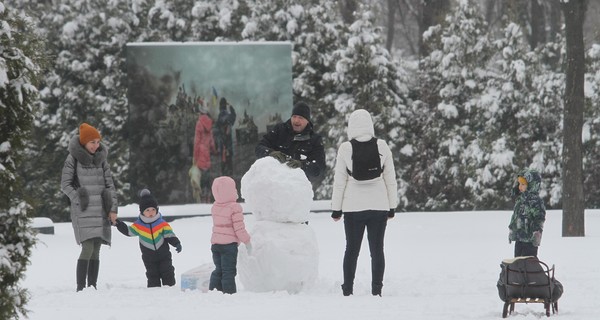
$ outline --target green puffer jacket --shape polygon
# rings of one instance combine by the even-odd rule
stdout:
[[[543,228],[546,213],[544,204],[539,195],[541,180],[540,172],[530,169],[524,169],[517,175],[524,177],[528,183],[526,191],[520,194],[517,187],[516,200],[512,217],[509,226],[509,240],[531,243],[535,246],[540,246],[534,236],[535,231],[543,232]]]

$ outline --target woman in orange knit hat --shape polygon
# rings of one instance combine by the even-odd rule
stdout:
[[[69,153],[64,163],[61,180],[61,189],[68,197],[70,201],[70,213],[76,241],[82,248],[77,264],[76,273],[77,291],[83,290],[87,285],[96,288],[99,269],[99,253],[101,244],[111,245],[111,224],[115,223],[117,216],[117,196],[110,169],[107,160],[108,149],[101,142],[101,135],[97,129],[86,123],[82,123],[79,128],[79,134],[74,136],[70,141],[68,147]]]

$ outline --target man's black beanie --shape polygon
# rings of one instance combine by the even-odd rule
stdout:
[[[310,107],[305,103],[303,102],[299,102],[295,104],[293,108],[292,115],[296,115],[301,116],[310,122]]]

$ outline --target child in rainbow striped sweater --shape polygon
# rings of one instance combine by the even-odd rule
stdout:
[[[140,214],[137,220],[130,227],[117,218],[116,225],[117,229],[126,236],[138,236],[144,264],[146,269],[147,287],[160,287],[162,279],[162,285],[172,286],[176,284],[174,270],[171,253],[168,245],[164,245],[165,242],[175,247],[178,254],[182,249],[181,242],[176,236],[171,227],[162,217],[158,210],[158,203],[148,190],[145,189],[140,192],[141,199],[139,204]]]

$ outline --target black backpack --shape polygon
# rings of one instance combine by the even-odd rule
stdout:
[[[372,138],[371,140],[364,142],[360,142],[354,139],[350,140],[352,147],[352,171],[348,170],[348,174],[352,176],[354,179],[362,181],[369,180],[379,177],[383,171],[381,164],[380,154],[378,149],[377,138]]]

